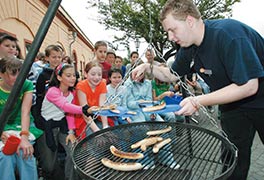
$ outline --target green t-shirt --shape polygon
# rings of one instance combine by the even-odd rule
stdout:
[[[170,86],[168,83],[156,84],[156,81],[154,80],[152,80],[152,89],[155,90],[156,94],[156,96],[158,96],[165,92],[169,90]]]
[[[25,93],[32,92],[33,90],[33,85],[31,81],[27,80],[26,79],[21,90],[18,97],[17,101],[12,109],[13,109],[7,122],[4,128],[4,131],[9,130],[14,130],[21,131],[21,109],[23,97]],[[7,91],[3,90],[0,86],[0,113],[2,113],[4,106],[11,92],[9,91]],[[30,114],[30,126],[29,131],[37,138],[43,133],[42,131],[36,128],[33,122],[33,118]]]

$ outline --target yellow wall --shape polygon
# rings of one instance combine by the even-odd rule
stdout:
[[[15,35],[21,48],[23,57],[25,57],[26,51],[25,42],[32,42],[37,32],[43,17],[47,10],[47,6],[40,0],[0,0],[0,30],[11,34]],[[85,36],[75,24],[70,22],[74,22],[63,10],[61,7],[59,10],[62,15],[56,15],[41,46],[40,51],[44,51],[45,47],[51,44],[57,44],[61,45],[64,49],[67,55],[73,57],[70,53],[70,43],[73,41],[71,28],[77,31],[78,35],[75,42],[71,45],[71,51],[75,53],[76,57],[75,62],[77,62],[77,68],[80,72],[80,63],[85,64],[92,59],[93,55],[93,46],[89,39]]]

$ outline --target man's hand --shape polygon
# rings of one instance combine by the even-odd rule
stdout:
[[[185,98],[181,101],[179,105],[181,106],[181,109],[178,111],[174,113],[177,115],[184,115],[189,116],[191,115],[199,109],[199,104],[195,98],[196,97],[189,97]]]
[[[146,69],[146,64],[142,64],[138,66],[134,69],[133,69],[131,73],[132,73],[132,80],[137,81],[139,81],[144,78]]]

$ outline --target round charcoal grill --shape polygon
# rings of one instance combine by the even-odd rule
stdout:
[[[225,179],[230,176],[236,164],[237,156],[236,148],[227,140],[223,137],[211,131],[195,126],[187,124],[160,122],[150,122],[146,123],[136,123],[118,126],[99,131],[85,138],[76,145],[73,151],[73,159],[75,167],[80,176],[85,179],[112,180],[133,180],[137,179],[141,180],[145,179],[158,180],[177,180],[202,179],[206,180],[219,179]],[[135,149],[131,149],[131,145],[147,137],[146,132],[152,130],[164,129],[169,126],[173,127],[170,132],[160,135],[164,139],[168,137],[172,139],[171,143],[166,145],[156,155],[152,151],[152,147],[148,147],[144,153],[140,148]],[[104,166],[101,162],[101,158],[107,158],[113,161],[122,162],[140,162],[143,166],[142,170],[126,172],[114,170]],[[113,156],[109,149],[112,144],[120,150],[128,152],[143,152],[144,158],[137,160],[128,160]]]

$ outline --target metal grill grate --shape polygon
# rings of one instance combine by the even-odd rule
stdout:
[[[73,159],[76,169],[83,178],[90,179],[95,179],[106,180],[113,179],[117,180],[142,179],[173,180],[177,179],[181,180],[188,179],[226,179],[232,172],[235,166],[237,157],[236,149],[223,137],[211,131],[198,127],[186,124],[157,122],[150,122],[148,123],[137,123],[117,126],[112,128],[102,130],[87,137],[77,144],[73,151]],[[170,132],[159,136],[166,138],[170,137],[172,141],[164,147],[155,155],[150,146],[144,153],[144,158],[136,161],[143,165],[143,170],[127,172],[118,171],[105,167],[101,162],[101,158],[108,158],[113,161],[124,162],[135,162],[135,160],[129,160],[116,157],[112,155],[109,149],[112,144],[120,150],[131,152],[142,152],[140,148],[131,150],[130,146],[136,142],[141,140],[147,137],[146,132],[152,130],[162,129],[170,126],[173,128]],[[181,167],[176,169],[177,164]]]

